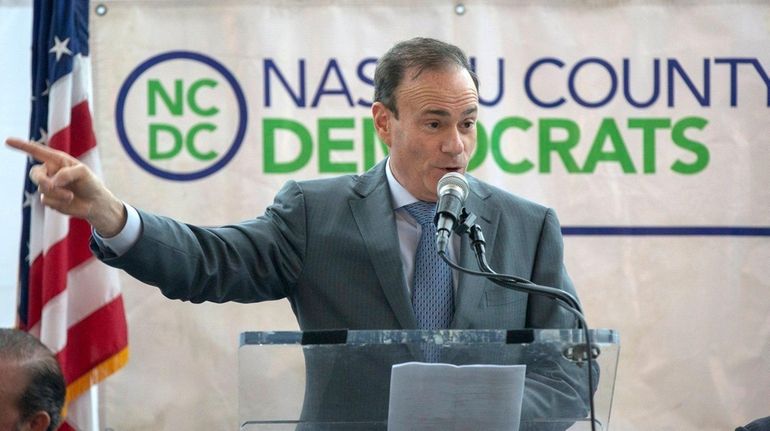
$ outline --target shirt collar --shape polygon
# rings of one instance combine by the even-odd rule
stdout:
[[[392,172],[389,156],[386,163],[386,175],[390,190],[392,204],[394,210],[418,201],[414,196],[397,181]]]

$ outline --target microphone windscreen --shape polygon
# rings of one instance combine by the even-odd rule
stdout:
[[[446,193],[461,194],[458,196],[464,203],[469,191],[469,185],[467,180],[464,175],[456,172],[449,172],[440,179],[437,184],[437,193],[439,197]]]

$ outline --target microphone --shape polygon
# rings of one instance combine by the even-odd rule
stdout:
[[[437,191],[438,199],[436,213],[434,220],[437,230],[436,239],[437,251],[440,253],[446,250],[450,236],[455,225],[458,221],[463,207],[469,191],[469,185],[464,175],[456,172],[449,172],[440,179],[437,184]]]

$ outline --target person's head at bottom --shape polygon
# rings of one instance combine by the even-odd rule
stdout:
[[[25,332],[8,328],[0,328],[0,431],[55,431],[59,424],[66,393],[66,385],[58,363],[52,352],[35,337]]]

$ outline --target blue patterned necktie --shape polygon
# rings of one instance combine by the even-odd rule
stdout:
[[[448,329],[453,319],[454,308],[452,274],[451,268],[438,256],[435,242],[436,228],[434,222],[436,203],[419,201],[403,207],[418,221],[421,226],[422,230],[415,257],[412,290],[412,302],[419,329],[435,330],[435,329]]]

